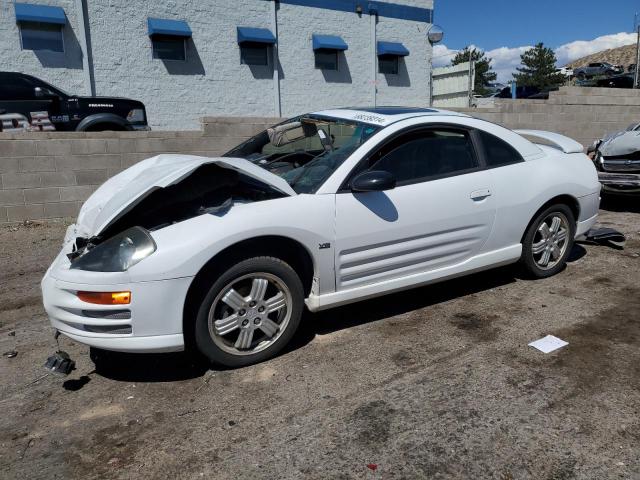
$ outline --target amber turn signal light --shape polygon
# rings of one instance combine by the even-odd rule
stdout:
[[[79,291],[77,294],[78,298],[83,301],[88,303],[106,305],[119,305],[130,304],[131,300],[131,292],[127,291],[119,292],[93,292]]]

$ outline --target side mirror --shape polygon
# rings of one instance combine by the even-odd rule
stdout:
[[[361,173],[354,178],[351,183],[351,190],[354,192],[368,192],[389,190],[395,188],[396,184],[396,178],[390,173],[386,171],[378,171],[374,170]]]

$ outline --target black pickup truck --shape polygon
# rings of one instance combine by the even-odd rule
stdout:
[[[68,94],[44,81],[29,75],[15,72],[0,72],[0,131],[103,131],[148,130],[146,111],[144,104],[138,101],[124,98],[98,97],[85,97]]]

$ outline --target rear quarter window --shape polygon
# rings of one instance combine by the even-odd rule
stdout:
[[[480,138],[484,149],[485,159],[488,168],[492,168],[523,162],[524,160],[517,150],[509,144],[501,139],[493,135],[483,131],[479,131]]]

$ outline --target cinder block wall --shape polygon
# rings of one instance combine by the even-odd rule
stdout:
[[[640,90],[578,87],[562,87],[559,91],[551,93],[548,100],[499,100],[493,108],[476,108],[452,109],[514,129],[532,129],[545,130],[560,133],[576,140],[586,147],[592,144],[594,140],[598,139],[609,133],[621,130],[633,123],[640,123]]]
[[[252,135],[275,123],[277,119],[263,118],[210,118],[204,118],[201,131],[153,132],[35,133],[14,134],[0,133],[0,223],[75,216],[83,202],[96,188],[110,177],[139,161],[163,153],[181,153],[206,156],[218,156]]]
[[[58,133],[0,134],[0,223],[39,219],[75,216],[82,202],[107,178],[138,161],[162,153],[182,153],[209,156],[220,155],[252,135],[277,122],[277,118],[219,117],[207,117],[202,120],[201,130],[170,132],[162,131],[140,132]],[[586,146],[607,133],[623,129],[633,122],[640,122],[640,91],[630,90],[567,87],[553,93],[548,101],[504,101],[489,109],[460,109],[467,113],[514,129],[524,128],[554,131],[572,137]]]

